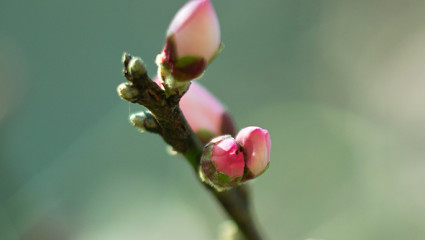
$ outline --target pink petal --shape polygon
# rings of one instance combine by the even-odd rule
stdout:
[[[231,136],[221,141],[217,143],[219,144],[214,145],[211,157],[211,159],[214,163],[218,172],[223,173],[232,178],[242,177],[244,170],[244,166],[245,166],[243,154],[242,152],[239,152],[239,147],[235,140]]]
[[[174,17],[167,31],[167,37],[173,36],[176,47],[177,55],[178,57],[193,56],[203,57],[208,62],[216,53],[220,45],[220,28],[217,16],[213,7],[209,0],[191,0],[184,5],[177,13]]]
[[[246,157],[245,161],[248,169],[256,176],[262,173],[267,166],[269,162],[270,158],[270,153],[271,143],[269,134],[267,130],[257,127],[248,127],[241,130],[236,137],[236,141],[243,147]]]
[[[180,102],[180,107],[189,124],[195,132],[202,130],[206,130],[216,135],[221,135],[222,120],[226,110],[219,100],[212,95],[209,91],[196,82],[192,82],[191,86],[190,86],[188,91],[182,98]]]

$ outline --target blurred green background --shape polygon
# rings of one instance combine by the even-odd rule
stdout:
[[[269,129],[272,141],[271,166],[265,174],[251,183],[254,193],[254,203],[261,229],[269,239],[386,239],[425,239],[425,1],[285,0],[215,0],[214,4],[221,23],[224,50],[209,68],[201,82],[226,104],[240,127],[256,125]],[[137,132],[128,122],[129,111],[140,111],[141,107],[119,100],[115,87],[126,80],[122,77],[120,60],[123,50],[144,58],[152,77],[157,71],[153,60],[162,47],[166,29],[175,12],[186,1],[109,1],[28,1],[1,0],[0,5],[0,240],[48,240],[65,239],[85,240],[188,239],[217,240],[217,227],[226,217],[212,198],[197,182],[188,164],[182,158],[170,156],[165,152],[166,146],[157,135]]]

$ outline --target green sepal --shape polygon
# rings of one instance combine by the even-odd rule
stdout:
[[[219,47],[212,57],[210,57],[212,58],[208,60],[207,65],[209,65],[214,59],[215,61],[215,59],[224,48],[224,46],[221,42],[219,46]]]
[[[225,174],[219,172],[218,174],[217,172],[217,179],[218,183],[223,184],[225,184],[233,180],[232,179],[232,178]]]
[[[196,134],[203,144],[207,144],[210,141],[215,137],[216,137],[216,135],[209,131],[205,129],[200,129],[202,130],[197,131]]]
[[[202,57],[194,56],[185,56],[180,58],[176,61],[176,62],[174,66],[177,68],[182,68],[186,67],[190,65],[196,64],[198,62],[202,60]]]

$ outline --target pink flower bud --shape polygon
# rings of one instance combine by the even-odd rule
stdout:
[[[210,93],[210,92],[197,82],[192,82],[188,90],[182,98],[180,102],[180,107],[190,126],[198,136],[202,135],[206,135],[207,139],[200,137],[207,142],[213,137],[226,134],[235,135],[235,128],[232,120],[225,108],[217,98]]]
[[[215,187],[219,190],[232,187],[238,185],[244,173],[244,169],[245,165],[243,153],[240,151],[239,146],[233,137],[226,135],[212,139],[205,147],[201,159],[201,176],[203,180]]]
[[[204,58],[207,62],[213,58],[220,46],[220,28],[218,19],[212,4],[209,0],[191,0],[184,5],[176,14],[169,27],[167,33],[167,37],[173,36],[176,46],[176,53],[178,57],[191,56],[198,56]]]
[[[210,61],[215,57],[221,47],[220,28],[217,16],[210,0],[190,0],[180,9],[174,17],[168,29],[166,43],[158,61],[176,80],[185,81],[191,80],[200,76],[203,72]]]
[[[240,144],[243,149],[245,156],[246,167],[250,172],[243,178],[247,180],[253,178],[260,175],[265,171],[269,164],[271,144],[270,136],[267,130],[257,127],[246,127],[239,132],[236,137],[236,141]]]

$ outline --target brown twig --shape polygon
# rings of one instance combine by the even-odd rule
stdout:
[[[157,127],[145,130],[159,134],[173,149],[185,156],[193,168],[196,174],[198,174],[203,147],[202,143],[189,126],[184,116],[179,107],[179,102],[182,96],[177,94],[171,95],[167,97],[163,89],[150,79],[143,66],[142,71],[131,71],[129,65],[133,57],[128,54],[124,53],[123,60],[124,67],[123,71],[124,75],[130,83],[125,83],[119,86],[118,91],[120,96],[124,99],[131,102],[140,104],[149,109],[152,115],[157,120]],[[262,240],[253,221],[249,206],[249,195],[246,186],[242,185],[226,191],[218,192],[207,184],[202,183],[215,197],[237,225],[244,236],[247,240]]]

